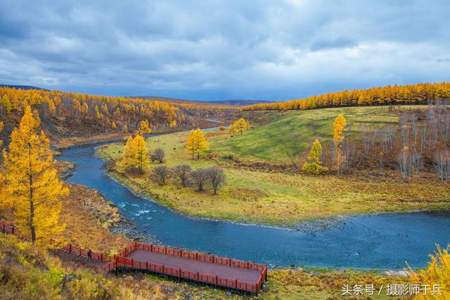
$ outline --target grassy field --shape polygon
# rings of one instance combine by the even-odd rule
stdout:
[[[289,157],[304,152],[308,147],[314,138],[320,138],[322,142],[332,139],[332,125],[334,120],[339,113],[343,113],[346,117],[348,126],[347,135],[367,130],[369,128],[379,127],[398,122],[398,115],[385,105],[380,107],[360,107],[338,108],[323,109],[303,111],[283,112],[271,112],[276,116],[274,121],[262,126],[258,126],[240,136],[234,137],[224,136],[212,140],[211,147],[211,151],[222,153],[230,153],[236,155],[241,158],[251,160],[262,160],[281,163],[289,162]],[[396,107],[396,111],[400,109],[403,110],[423,108],[425,106],[403,106],[401,107]]]
[[[226,184],[219,194],[214,196],[210,190],[200,193],[191,188],[182,188],[175,179],[163,187],[150,180],[150,170],[143,176],[134,177],[112,170],[111,175],[138,193],[149,196],[174,209],[188,215],[253,223],[260,223],[280,225],[290,225],[300,221],[342,215],[366,213],[412,211],[417,210],[441,210],[450,208],[450,190],[446,184],[439,183],[436,179],[420,179],[407,183],[383,177],[353,176],[339,177],[331,175],[315,177],[298,174],[276,173],[238,168],[221,160],[203,159],[199,161],[192,161],[183,146],[188,133],[183,132],[149,138],[147,142],[150,149],[161,148],[165,150],[167,158],[166,165],[170,167],[185,163],[195,168],[219,165],[225,168]],[[396,117],[381,108],[349,108],[309,112],[315,115],[321,115],[326,121],[319,120],[320,126],[308,125],[326,133],[328,124],[338,112],[344,111],[353,124],[360,123],[368,114],[373,123],[386,122],[395,122]],[[302,123],[305,115],[312,119],[314,116],[301,112],[288,113],[275,123],[251,130],[240,139],[247,139],[255,131],[260,132],[278,124],[291,124],[295,131],[303,131],[303,136],[314,137],[306,130],[296,130],[297,125],[293,125],[295,119]],[[122,144],[110,144],[99,149],[100,155],[107,159],[117,160],[121,157]],[[214,151],[218,151],[217,146],[228,138],[214,132],[209,132]],[[373,114],[376,109],[380,109],[380,116]],[[273,143],[267,137],[263,143]],[[263,158],[266,152],[262,150],[259,155]],[[358,124],[359,129],[365,127]],[[158,164],[152,164],[152,168]]]

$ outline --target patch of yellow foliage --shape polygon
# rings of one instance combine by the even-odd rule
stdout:
[[[433,286],[439,286],[440,294],[431,295],[431,293],[417,295],[414,299],[450,299],[450,246],[448,249],[442,249],[438,248],[434,256],[431,257],[431,261],[426,269],[415,272],[411,272],[410,278],[410,282],[413,283],[423,285],[428,285],[431,290]]]

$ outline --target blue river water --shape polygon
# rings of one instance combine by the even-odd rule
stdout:
[[[124,217],[135,225],[139,233],[166,245],[200,251],[277,266],[293,266],[377,269],[401,269],[409,265],[414,268],[425,266],[438,244],[445,247],[450,243],[450,214],[418,213],[363,215],[340,218],[324,226],[319,222],[312,222],[304,224],[297,229],[238,224],[230,222],[209,220],[193,218],[182,215],[156,203],[135,195],[126,188],[110,178],[102,167],[104,162],[95,155],[95,144],[65,149],[59,159],[70,161],[76,164],[76,169],[68,181],[72,183],[81,184],[97,190],[117,206]]]

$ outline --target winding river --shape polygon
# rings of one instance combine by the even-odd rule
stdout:
[[[322,222],[311,222],[303,224],[297,229],[238,224],[230,222],[192,218],[182,215],[156,203],[135,195],[126,188],[110,178],[102,167],[103,161],[95,155],[95,145],[74,147],[64,150],[59,159],[75,162],[76,168],[68,181],[72,183],[81,184],[97,190],[118,207],[124,217],[135,225],[138,232],[144,236],[167,245],[269,264],[271,266],[303,266],[341,268],[347,267],[369,269],[403,269],[407,262],[412,268],[425,266],[436,245],[447,246],[450,242],[450,214],[419,213],[364,215],[340,218],[324,225]]]

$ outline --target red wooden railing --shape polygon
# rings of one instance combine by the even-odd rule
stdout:
[[[201,282],[213,285],[240,290],[253,293],[257,293],[261,288],[267,277],[267,266],[260,264],[197,252],[188,251],[181,249],[164,246],[136,242],[123,249],[115,256],[111,259],[109,256],[102,253],[97,253],[90,250],[82,249],[71,244],[66,245],[61,250],[73,255],[101,262],[104,263],[98,268],[105,272],[110,272],[118,268],[123,267],[141,270],[145,270],[178,278]],[[245,282],[238,280],[232,280],[218,276],[213,276],[199,272],[191,272],[182,268],[176,268],[168,267],[164,265],[147,262],[136,261],[128,257],[133,251],[140,250],[172,256],[180,257],[197,261],[228,266],[236,268],[256,270],[259,271],[259,277],[256,283]],[[11,234],[16,234],[17,231],[14,225],[0,220],[0,232]]]
[[[150,252],[163,254],[165,255],[181,257],[198,261],[229,266],[238,268],[251,269],[261,271],[268,268],[265,265],[229,258],[213,255],[211,255],[199,252],[188,251],[181,249],[164,246],[135,242],[123,250],[128,254],[123,256],[127,256],[130,253],[137,250],[142,250]]]
[[[110,257],[102,253],[96,253],[89,249],[83,249],[75,246],[71,244],[69,244],[64,247],[59,250],[61,250],[73,255],[90,259],[95,260],[101,262],[106,262],[110,261]]]

